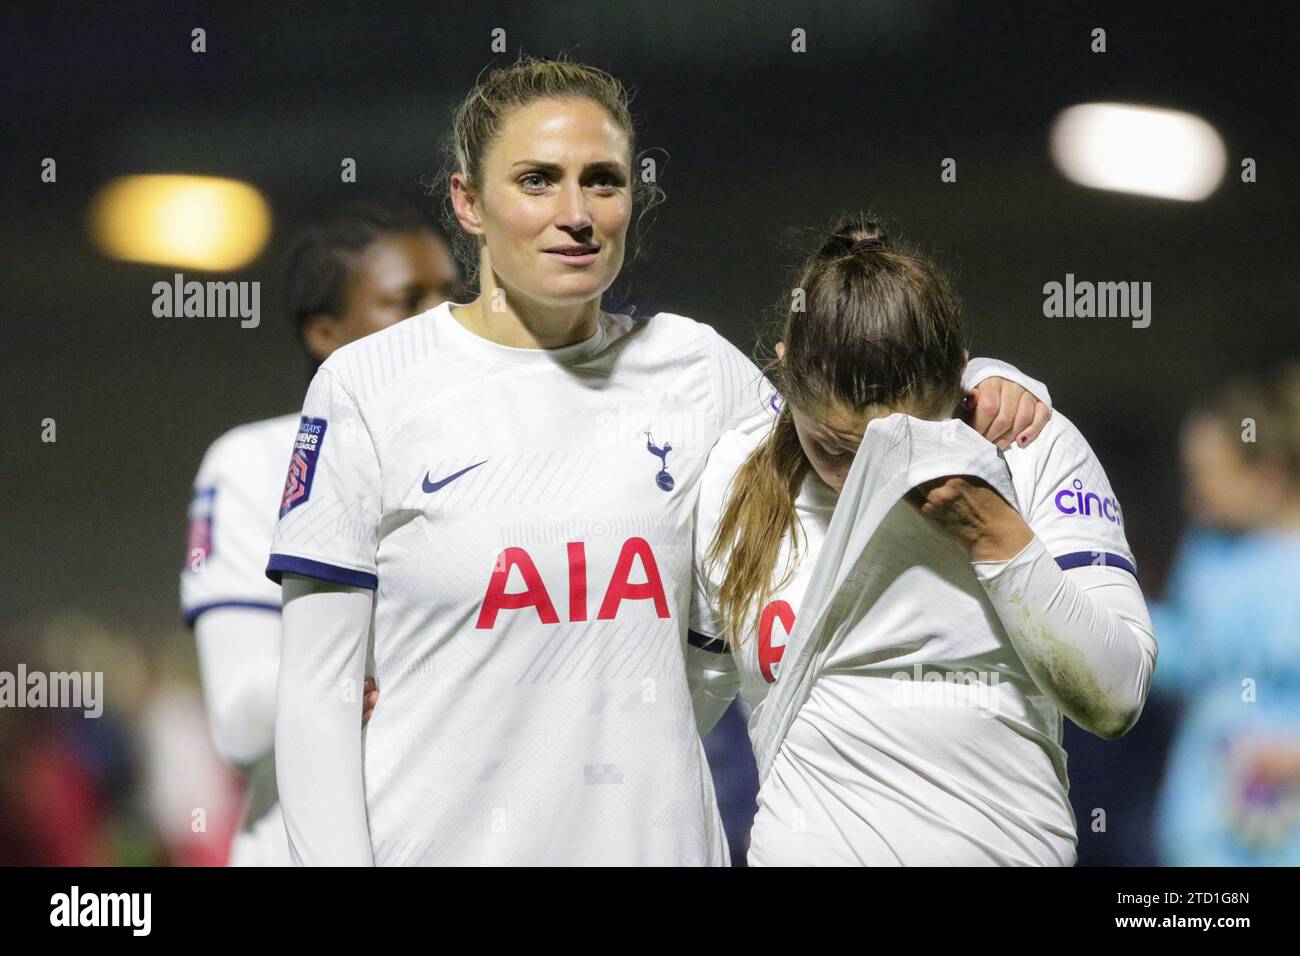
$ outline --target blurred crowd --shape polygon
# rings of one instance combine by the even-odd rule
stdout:
[[[77,614],[59,614],[37,621],[6,621],[0,639],[0,669],[14,674],[20,661],[28,672],[103,673],[103,712],[90,718],[79,708],[8,708],[0,719],[0,865],[110,866],[115,865],[224,865],[241,810],[243,784],[238,774],[219,759],[213,746],[197,679],[193,642],[183,633],[148,635],[122,633]]]

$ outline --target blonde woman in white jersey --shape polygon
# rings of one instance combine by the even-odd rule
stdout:
[[[1056,411],[1036,442],[1001,442],[1005,463],[953,418],[965,363],[958,300],[930,260],[888,242],[876,221],[850,216],[806,263],[798,280],[808,307],[786,317],[771,375],[785,402],[771,435],[726,434],[714,450],[699,501],[696,643],[716,650],[711,677],[695,688],[703,731],[738,690],[754,709],[750,725],[763,776],[749,854],[750,865],[1071,865],[1077,844],[1061,737],[1061,714],[1106,739],[1126,733],[1141,713],[1157,651],[1118,505],[1102,467],[1077,429]],[[791,673],[785,645],[811,592],[839,557],[818,564],[821,552],[848,539],[827,533],[850,471],[855,492],[876,480],[884,499],[855,498],[839,522],[845,528],[875,507],[880,523],[861,552],[846,548],[844,585],[827,603],[824,629],[805,621],[805,672]],[[887,471],[926,453],[940,473],[909,491],[914,470]],[[981,478],[941,473],[959,454],[969,454],[1003,491]]]
[[[444,305],[335,352],[317,374],[306,399],[267,571],[283,583],[283,643],[276,725],[276,767],[285,822],[295,862],[342,864],[725,864],[728,857],[686,677],[694,508],[707,455],[722,432],[770,425],[770,389],[750,362],[708,326],[668,312],[640,320],[601,311],[601,298],[620,272],[634,201],[634,138],[624,90],[609,74],[575,64],[526,60],[488,75],[457,111],[451,199],[478,265],[479,297],[466,305]],[[357,692],[370,661],[381,700],[363,735]],[[998,384],[992,394],[1017,412],[1022,389]]]

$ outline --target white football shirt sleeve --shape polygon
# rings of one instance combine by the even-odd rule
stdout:
[[[1061,711],[1085,729],[1109,739],[1131,729],[1143,710],[1156,660],[1156,642],[1143,595],[1134,577],[1119,568],[1085,566],[1064,572],[1052,559],[1037,537],[1010,561],[976,562],[973,566],[1015,648],[1036,683]]]
[[[704,558],[718,522],[726,492],[746,453],[769,432],[780,410],[780,396],[754,363],[711,326],[702,325],[702,336],[713,388],[719,438],[710,452],[694,514],[694,544],[692,587],[685,658],[697,726],[702,736],[718,721],[740,689],[740,676],[729,648],[721,636],[723,627],[717,617],[716,596],[719,568],[704,568]]]
[[[735,430],[746,432],[770,428],[780,409],[780,398],[773,386],[752,361],[713,328],[703,325],[703,336],[713,387],[718,418],[718,435]]]
[[[1018,653],[1038,685],[1064,713],[1084,728],[1105,737],[1119,736],[1134,725],[1144,705],[1158,652],[1155,637],[1122,524],[1122,514],[1101,464],[1076,428],[1057,413],[1033,447],[1009,449],[1007,455],[1025,517],[1036,537],[1018,554],[1007,561],[975,562],[973,566]]]
[[[687,670],[687,678],[698,731],[701,736],[706,735],[723,715],[740,690],[740,675],[732,653],[724,638],[716,610],[716,582],[709,579],[702,563],[702,550],[708,546],[706,542],[696,545],[693,571],[692,604],[684,658]]]
[[[235,606],[223,606],[202,614],[195,622],[202,689],[217,751],[236,767],[250,767],[271,754],[274,741],[274,721],[280,648],[281,615]]]
[[[718,525],[722,491],[730,477],[723,474],[716,445],[703,472],[700,493],[696,502],[693,524],[693,551],[691,603],[689,614],[689,632],[708,638],[718,637],[722,629],[718,617],[716,601],[718,580],[717,567],[708,560],[708,552]]]
[[[986,379],[992,377],[1001,377],[1017,384],[1024,388],[1050,409],[1052,406],[1050,394],[1045,384],[1023,373],[1015,366],[997,359],[977,358],[970,359],[962,375],[962,387],[964,392],[969,392]]]
[[[1103,467],[1078,429],[1061,414],[1055,412],[1036,442],[1024,448],[1013,446],[1005,454],[1025,519],[1063,570],[1089,565],[1119,567],[1136,577],[1136,565],[1125,535],[1123,513]]]
[[[275,720],[275,752],[277,784],[292,860],[296,865],[373,865],[363,781],[361,727],[364,669],[374,595],[372,590],[336,585],[289,574],[285,579],[282,647]]]
[[[188,541],[180,578],[181,605],[185,622],[192,625],[205,611],[231,606],[279,613],[280,591],[263,574],[269,542],[266,530],[270,517],[265,488],[257,487],[256,477],[262,473],[250,467],[238,438],[227,435],[211,445],[196,476],[188,513]]]
[[[317,372],[307,393],[298,432],[294,442],[266,574],[277,583],[284,572],[347,586],[374,589],[378,584],[376,558],[382,499],[380,466],[372,434],[348,388],[326,365]]]
[[[724,628],[719,614],[717,598],[724,563],[708,561],[708,555],[733,478],[749,453],[760,441],[757,432],[734,430],[724,434],[714,446],[701,479],[701,490],[695,507],[692,588],[686,655],[688,679],[698,730],[703,736],[718,722],[740,690],[741,678],[733,654],[725,641]]]

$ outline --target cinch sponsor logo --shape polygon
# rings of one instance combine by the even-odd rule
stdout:
[[[1122,515],[1118,501],[1109,497],[1104,498],[1093,492],[1085,492],[1082,481],[1076,478],[1068,487],[1057,492],[1054,499],[1056,508],[1063,514],[1089,516],[1098,515],[1113,523],[1123,526]]]

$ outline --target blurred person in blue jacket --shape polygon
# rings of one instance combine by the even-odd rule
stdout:
[[[1293,363],[1269,377],[1236,382],[1187,418],[1181,436],[1187,512],[1192,523],[1175,558],[1166,603],[1150,607],[1161,648],[1152,691],[1178,699],[1184,708],[1170,754],[1157,812],[1157,839],[1163,862],[1172,865],[1300,865],[1300,364]]]

